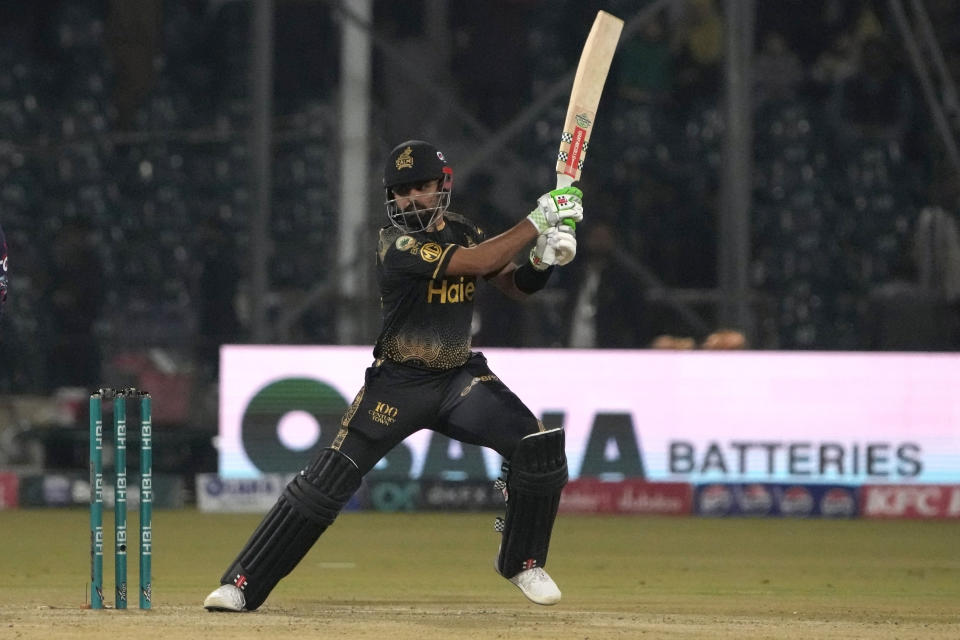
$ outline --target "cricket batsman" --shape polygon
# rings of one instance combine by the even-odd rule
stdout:
[[[220,578],[220,585],[203,602],[208,610],[237,612],[257,610],[280,580],[294,569],[360,486],[362,477],[407,436],[425,427],[461,442],[492,448],[504,458],[505,517],[497,521],[502,538],[493,568],[535,604],[552,605],[560,601],[561,591],[544,569],[561,493],[568,479],[563,429],[548,429],[494,373],[481,352],[471,351],[471,322],[479,277],[487,280],[507,295],[519,299],[543,289],[555,268],[569,263],[576,255],[576,239],[568,223],[583,220],[582,191],[572,186],[543,193],[532,212],[510,229],[491,238],[473,221],[449,210],[454,175],[442,152],[427,141],[409,140],[396,146],[387,157],[383,176],[388,224],[381,229],[375,254],[383,324],[363,384],[330,444],[290,482]],[[530,258],[517,265],[512,258],[531,244]],[[543,376],[543,383],[561,389],[566,379]]]

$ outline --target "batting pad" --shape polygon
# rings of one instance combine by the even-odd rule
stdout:
[[[528,435],[522,439],[510,461],[506,481],[507,508],[503,528],[498,567],[502,575],[509,578],[524,570],[545,566],[550,539],[559,504],[561,492],[568,479],[564,432],[561,428]]]
[[[244,592],[247,611],[258,608],[281,579],[292,571],[334,519],[360,485],[361,477],[354,462],[338,451],[327,448],[311,464],[289,483],[270,511],[263,519],[233,563],[221,578],[221,584],[234,584]]]

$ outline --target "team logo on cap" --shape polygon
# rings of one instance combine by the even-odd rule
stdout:
[[[413,167],[412,147],[408,146],[397,157],[395,163],[397,170],[408,169]]]

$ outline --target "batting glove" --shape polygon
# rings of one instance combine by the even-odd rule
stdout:
[[[537,207],[526,217],[541,234],[549,229],[563,223],[567,224],[580,222],[583,218],[582,191],[575,187],[567,187],[556,189],[544,194],[538,198]]]
[[[536,246],[531,250],[530,261],[534,269],[543,271],[552,266],[563,266],[572,261],[576,254],[577,242],[571,228],[565,225],[558,227],[552,227],[538,237]]]

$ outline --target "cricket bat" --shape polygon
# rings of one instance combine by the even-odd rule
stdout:
[[[581,53],[570,96],[561,138],[556,166],[557,188],[569,187],[580,178],[601,95],[623,26],[623,20],[603,11],[598,11]],[[574,227],[573,221],[565,221],[569,226]]]

